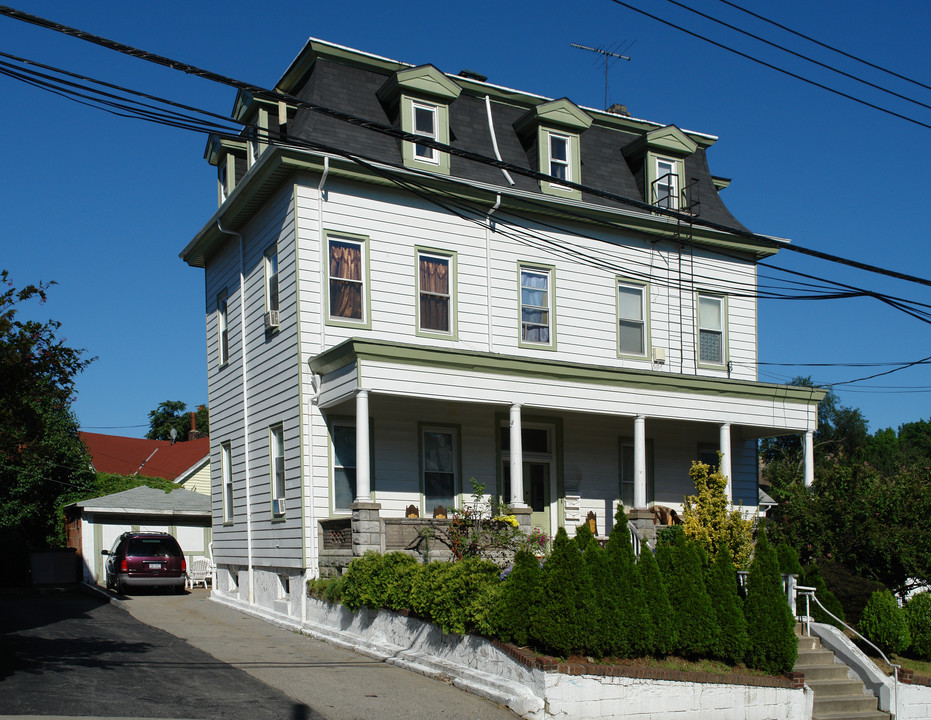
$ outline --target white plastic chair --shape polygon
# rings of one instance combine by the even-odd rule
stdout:
[[[187,584],[189,589],[193,589],[198,583],[202,583],[206,590],[208,581],[213,585],[213,571],[212,562],[209,558],[202,556],[194,556],[189,565],[187,576]]]

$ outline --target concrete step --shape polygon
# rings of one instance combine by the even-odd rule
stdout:
[[[794,668],[795,671],[804,673],[805,683],[822,681],[843,680],[848,679],[848,670],[847,666],[839,663],[833,663],[830,665],[802,665],[796,664]]]
[[[799,650],[814,650],[821,649],[821,644],[820,639],[816,636],[798,636]]]
[[[822,665],[829,665],[834,664],[834,652],[823,648],[811,649],[807,649],[799,648],[796,665],[805,665],[809,666]]]
[[[882,711],[877,710],[875,711],[870,711],[850,713],[821,713],[813,712],[812,716],[812,720],[890,720],[890,714]]]
[[[865,695],[861,693],[854,695],[820,697],[816,695],[813,702],[813,714],[844,714],[862,712],[873,712],[878,710],[878,703],[876,697],[871,695]]]
[[[851,679],[845,674],[844,678],[817,680],[810,679],[806,676],[805,682],[812,690],[816,699],[823,697],[852,696],[865,693],[863,683],[859,680]],[[864,695],[867,697],[874,697],[871,695]]]

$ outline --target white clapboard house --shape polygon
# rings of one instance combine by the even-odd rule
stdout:
[[[216,594],[281,613],[298,612],[301,580],[332,572],[366,549],[399,547],[417,534],[404,527],[470,502],[475,479],[489,496],[508,503],[525,526],[572,529],[593,513],[599,535],[608,532],[618,501],[637,519],[654,504],[677,508],[693,489],[688,474],[693,459],[722,464],[734,503],[754,512],[759,502],[757,441],[772,435],[801,434],[809,454],[821,391],[757,381],[757,262],[774,254],[784,241],[749,233],[726,209],[719,194],[729,182],[710,173],[705,156],[716,137],[633,118],[620,105],[604,112],[499,86],[471,71],[448,75],[431,65],[413,66],[311,38],[269,94],[239,92],[232,116],[246,127],[238,137],[211,136],[204,156],[218,171],[219,208],[180,254],[186,263],[205,270]]]

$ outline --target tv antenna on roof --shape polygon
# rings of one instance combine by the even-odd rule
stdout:
[[[604,108],[608,109],[608,68],[620,59],[631,61],[630,57],[612,50],[608,50],[601,48],[595,48],[575,43],[570,43],[572,47],[602,55],[604,56],[604,71],[605,75]],[[622,49],[626,50],[633,46],[633,41]]]

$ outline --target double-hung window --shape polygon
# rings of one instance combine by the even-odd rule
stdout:
[[[425,514],[431,514],[437,505],[441,505],[448,510],[455,508],[458,483],[458,452],[456,432],[453,428],[425,427],[422,431],[421,441],[422,449],[422,482]]]
[[[272,507],[272,514],[276,517],[282,517],[286,514],[285,495],[285,467],[284,444],[284,432],[283,425],[278,424],[271,427],[269,431],[270,480]]]
[[[418,293],[419,297],[418,314],[418,330],[425,333],[448,335],[454,335],[454,305],[452,301],[452,277],[454,270],[454,256],[420,251],[418,255]]]
[[[219,293],[217,297],[217,328],[218,350],[218,365],[222,367],[228,363],[229,359],[229,339],[228,316],[228,298],[227,291],[225,290]]]
[[[659,207],[675,210],[679,208],[679,180],[677,162],[662,158],[655,158],[654,204]]]
[[[265,293],[266,311],[271,312],[278,312],[280,308],[279,301],[279,282],[277,246],[274,245],[265,252],[264,258],[265,280]]]
[[[331,320],[338,320],[363,323],[368,322],[367,311],[366,279],[367,275],[366,243],[365,239],[341,235],[330,235],[328,239],[328,294],[329,310],[328,315]]]
[[[549,160],[549,174],[563,181],[573,181],[571,159],[571,146],[569,136],[548,132]]]
[[[703,364],[723,365],[725,361],[724,330],[725,306],[725,298],[721,296],[699,294],[698,299],[698,328],[699,362]]]
[[[356,496],[356,433],[354,425],[343,423],[332,423],[331,428],[332,456],[333,466],[332,470],[333,484],[333,508],[336,513],[349,513]]]
[[[618,353],[624,355],[646,356],[647,334],[646,286],[624,282],[618,282],[618,295],[617,299],[618,319]]]
[[[232,471],[231,442],[223,442],[221,445],[221,456],[220,460],[223,508],[223,523],[229,523],[233,522],[234,516],[234,504]]]
[[[411,102],[413,134],[427,138],[434,141],[438,139],[438,110],[436,106],[415,102]],[[434,148],[424,144],[414,142],[414,159],[424,162],[438,163],[438,153]]]
[[[521,266],[520,271],[520,297],[521,343],[536,345],[553,345],[553,294],[552,290],[553,270],[539,267]]]

